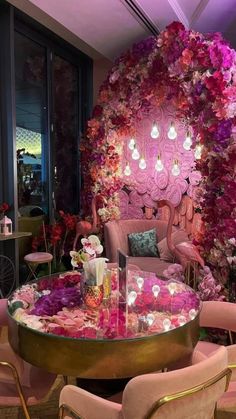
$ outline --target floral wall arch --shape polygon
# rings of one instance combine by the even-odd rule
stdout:
[[[215,275],[223,284],[226,280],[229,268],[227,256],[232,256],[235,249],[229,240],[235,237],[236,191],[235,175],[236,155],[236,147],[233,131],[236,121],[236,53],[218,33],[204,35],[197,32],[186,30],[181,23],[173,22],[157,37],[151,37],[135,45],[117,60],[106,80],[101,87],[97,106],[95,106],[92,119],[88,123],[87,135],[82,148],[85,186],[85,192],[100,195],[103,203],[100,214],[103,221],[119,218],[118,193],[122,186],[122,176],[120,164],[124,137],[133,135],[133,127],[151,107],[170,101],[176,110],[176,117],[184,120],[192,128],[194,147],[198,142],[202,147],[202,158],[197,164],[197,169],[201,171],[202,177],[197,198],[205,225],[205,232],[198,240],[207,261],[214,269]]]

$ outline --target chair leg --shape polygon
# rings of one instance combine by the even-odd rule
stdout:
[[[12,374],[16,385],[17,391],[18,392],[21,404],[26,419],[31,419],[30,416],[27,406],[25,398],[22,390],[22,386],[21,386],[18,373],[15,367],[11,364],[7,362],[1,361],[0,360],[0,364],[7,367],[11,369]]]
[[[29,273],[25,282],[28,282],[31,278],[33,275],[34,279],[38,280],[37,279],[37,277],[35,273],[38,266],[38,264],[33,264],[27,263],[27,267],[28,266],[30,272]]]
[[[51,262],[48,263],[48,268],[49,276],[51,276]]]

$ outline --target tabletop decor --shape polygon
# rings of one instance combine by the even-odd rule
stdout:
[[[44,278],[32,283],[24,285],[13,293],[9,301],[9,311],[15,320],[28,327],[47,334],[53,334],[67,337],[78,338],[123,339],[129,337],[139,337],[148,334],[158,334],[182,326],[195,318],[199,312],[200,302],[198,295],[190,288],[184,284],[175,280],[165,281],[158,278],[153,274],[139,271],[129,271],[128,286],[128,316],[126,317],[118,305],[119,293],[117,289],[117,272],[114,268],[111,273],[112,291],[109,305],[103,303],[96,309],[87,306],[84,302],[80,286],[82,275],[76,271],[58,276]]]
[[[197,243],[201,245],[204,258],[208,262],[211,251],[215,249],[214,239],[218,238],[222,243],[235,235],[235,225],[234,214],[236,190],[235,173],[236,149],[233,128],[235,124],[236,112],[235,100],[236,94],[236,55],[219,33],[202,34],[185,28],[180,22],[174,22],[156,37],[148,38],[134,45],[117,59],[100,90],[98,102],[93,111],[93,117],[88,123],[87,135],[82,146],[83,154],[83,165],[86,197],[90,192],[103,198],[103,207],[99,212],[103,222],[119,218],[119,192],[124,184],[121,164],[123,157],[123,144],[135,136],[135,124],[148,114],[150,109],[168,103],[176,109],[176,119],[185,120],[186,128],[192,132],[192,147],[195,151],[196,169],[200,171],[201,179],[193,197],[195,205],[201,212],[205,227]],[[222,267],[218,258],[211,261],[213,274],[223,285],[226,281],[229,273],[229,267]]]

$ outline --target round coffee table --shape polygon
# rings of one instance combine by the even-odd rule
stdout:
[[[144,279],[142,290],[136,285],[137,275],[133,272],[128,284],[128,292],[136,293],[135,302],[126,306],[125,313],[118,310],[115,301],[119,291],[112,291],[111,300],[92,310],[87,308],[82,302],[77,306],[60,310],[58,315],[32,315],[32,311],[40,298],[46,295],[52,296],[52,286],[61,280],[56,276],[46,277],[16,290],[9,300],[9,340],[12,347],[23,359],[32,364],[54,373],[91,379],[116,379],[130,377],[159,370],[169,366],[175,362],[190,356],[199,338],[199,320],[200,302],[198,297],[194,291],[186,285],[175,281],[164,282],[154,277]],[[63,325],[63,312],[67,315],[73,313],[79,314],[71,320],[78,322],[81,314],[83,321],[72,334],[70,323],[66,319]],[[153,295],[153,285],[158,285],[160,289],[157,297]],[[38,284],[44,284],[48,289],[47,294],[43,294],[42,287]],[[60,335],[53,333],[60,326]],[[69,286],[79,288],[79,282]],[[29,292],[25,287],[31,287]]]

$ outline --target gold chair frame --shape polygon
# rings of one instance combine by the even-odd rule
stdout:
[[[215,376],[208,380],[196,386],[190,388],[186,390],[178,392],[162,397],[155,402],[151,407],[144,419],[151,419],[158,409],[165,404],[172,401],[186,397],[206,389],[219,381],[225,377],[226,379],[225,391],[227,391],[231,376],[232,373],[231,368],[236,368],[236,363],[235,365],[231,365],[227,368],[219,373]],[[61,404],[59,411],[59,419],[63,419],[66,413],[70,414],[74,419],[86,419],[76,411],[66,404]],[[214,419],[216,412],[216,408],[215,406]]]
[[[21,386],[18,373],[14,365],[8,362],[2,361],[0,361],[0,365],[7,367],[11,370],[12,375],[16,385],[17,391],[19,395],[21,405],[26,419],[30,419],[30,415],[28,410],[26,401],[22,390],[22,386]]]

